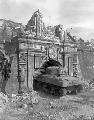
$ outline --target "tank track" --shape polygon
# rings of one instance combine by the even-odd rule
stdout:
[[[79,84],[79,85],[70,86],[66,87],[62,87],[47,83],[35,80],[33,80],[33,89],[36,91],[41,91],[46,93],[49,94],[56,96],[64,96],[68,94],[75,94],[80,93],[82,89],[82,85]]]

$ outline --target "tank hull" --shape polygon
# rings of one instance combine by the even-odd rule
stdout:
[[[49,93],[53,95],[59,95],[63,96],[61,95],[72,94],[70,93],[76,94],[82,90],[82,85],[80,80],[78,79],[80,78],[64,75],[62,72],[62,66],[56,61],[50,60],[52,61],[48,61],[43,64],[42,69],[41,68],[35,72],[34,76],[33,77],[33,89],[37,91],[43,91],[47,93]]]
[[[43,91],[43,92],[57,96],[59,95],[62,96],[68,94],[76,94],[80,92],[81,92],[82,88],[82,86],[79,82],[79,84],[76,83],[75,85],[72,80],[72,83],[70,79],[70,82],[63,78],[62,80],[61,77],[51,76],[48,77],[47,75],[40,75],[38,76],[37,77],[33,79],[33,89],[36,91]]]

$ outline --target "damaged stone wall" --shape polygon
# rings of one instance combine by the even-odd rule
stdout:
[[[15,54],[14,55],[12,63],[11,68],[10,80],[9,78],[6,86],[6,92],[10,94],[13,93],[17,93],[18,89],[18,85],[17,76],[17,59]]]
[[[28,82],[29,88],[32,88],[33,81],[34,67],[34,54],[29,53],[28,60],[28,66],[29,70],[28,77],[29,75],[28,79]],[[35,54],[35,68],[39,68],[41,65],[41,56],[39,54]]]
[[[11,76],[6,87],[7,92],[9,93],[13,92],[11,93],[14,93],[18,91],[18,86],[19,84],[17,78],[17,62],[16,53],[13,58],[11,69]],[[33,80],[34,68],[34,54],[29,53],[28,58],[28,83],[28,87],[32,89]],[[20,64],[21,72],[21,78],[22,84],[21,82],[22,88],[27,88],[27,64]],[[37,54],[35,56],[35,66],[36,68],[40,67],[41,61],[41,56]],[[26,60],[26,56],[27,55],[23,54],[23,58],[25,58],[25,60]],[[27,61],[24,61],[26,62],[27,62]]]

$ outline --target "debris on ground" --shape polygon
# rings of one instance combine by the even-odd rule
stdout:
[[[17,94],[5,95],[2,93],[0,93],[0,120],[92,120],[94,117],[94,94],[93,96],[94,91],[90,91],[82,93],[78,95],[69,95],[63,96],[59,98],[49,97],[49,99],[45,97],[44,98],[39,96],[39,93],[35,92],[26,92],[21,95]]]

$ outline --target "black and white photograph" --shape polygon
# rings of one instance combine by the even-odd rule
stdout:
[[[94,120],[94,0],[0,0],[0,120]]]

